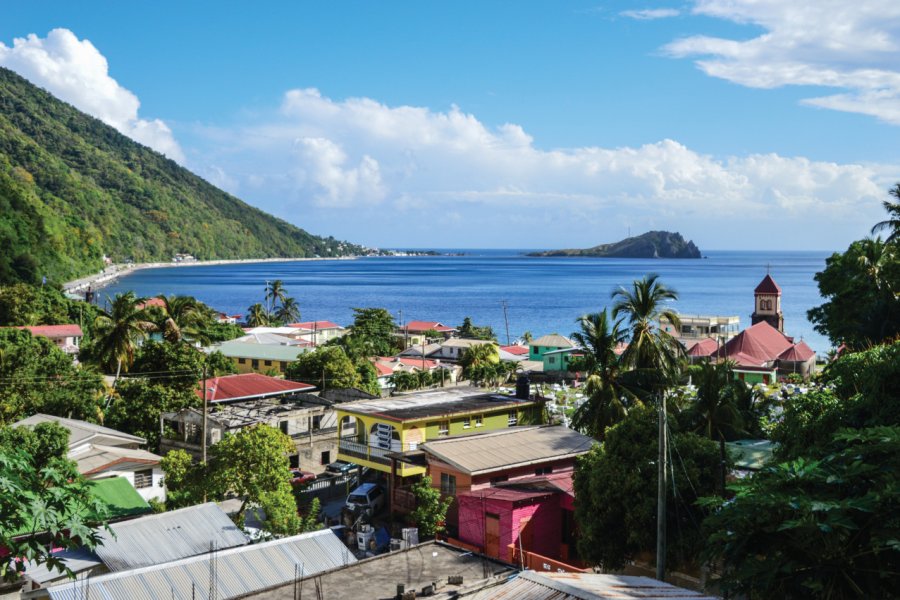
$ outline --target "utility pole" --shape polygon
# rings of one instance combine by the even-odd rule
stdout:
[[[506,334],[507,346],[511,345],[510,344],[510,339],[508,319],[507,308],[507,301],[502,299],[501,303],[503,308],[505,324]]]
[[[265,293],[266,311],[267,319],[270,312],[269,303],[269,280],[265,280]]]
[[[658,481],[657,520],[656,576],[657,580],[664,581],[665,576],[667,539],[666,520],[667,466],[666,462],[667,450],[667,436],[666,394],[663,390],[660,394],[659,423]]]
[[[202,375],[203,397],[202,433],[202,463],[205,469],[207,463],[207,447],[208,425],[208,398],[207,375],[207,365],[204,365]],[[206,491],[204,485],[204,504],[207,499]]]

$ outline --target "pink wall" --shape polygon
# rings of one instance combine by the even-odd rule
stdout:
[[[560,500],[565,494],[558,493],[553,496],[515,503],[509,500],[483,499],[475,495],[459,497],[459,540],[484,548],[485,512],[499,515],[500,529],[499,556],[501,560],[510,561],[509,545],[519,543],[519,526],[522,519],[531,518],[527,526],[530,530],[523,538],[524,549],[552,558],[560,557],[561,534],[560,527],[562,518]]]
[[[552,466],[552,473],[574,472],[575,461],[571,459],[566,460],[558,462],[549,462],[538,465],[533,465],[516,469],[511,469],[494,473],[474,476],[471,480],[470,489],[475,490],[490,487],[490,482],[492,478],[503,475],[508,476],[508,481],[535,476],[535,471],[539,468]]]

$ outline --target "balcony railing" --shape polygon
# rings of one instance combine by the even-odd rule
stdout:
[[[365,460],[389,466],[392,463],[386,455],[390,450],[374,447],[367,444],[345,439],[341,439],[339,443],[339,453],[351,457]]]

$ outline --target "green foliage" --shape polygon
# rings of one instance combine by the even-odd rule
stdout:
[[[161,413],[177,411],[190,406],[198,406],[201,402],[192,389],[179,385],[171,385],[161,381],[143,378],[130,378],[119,383],[106,411],[105,421],[106,425],[122,431],[146,438],[151,449],[157,447],[159,440],[159,420]]]
[[[50,286],[34,286],[23,283],[0,287],[0,325],[8,326],[41,325],[80,324],[85,334],[89,336],[97,311],[96,307],[87,303],[68,299],[58,290]]]
[[[713,440],[724,440],[729,441],[746,437],[747,433],[747,423],[753,419],[753,414],[744,414],[741,408],[750,406],[748,398],[752,393],[748,385],[742,381],[735,379],[732,364],[727,361],[719,363],[706,362],[689,368],[694,385],[698,388],[696,398],[687,408],[684,418],[693,430]]]
[[[380,395],[381,391],[380,385],[378,381],[378,373],[372,362],[364,358],[355,361],[356,369],[359,379],[356,387],[361,390],[373,395]]]
[[[301,519],[297,511],[297,505],[289,483],[283,483],[271,490],[262,491],[258,497],[259,506],[265,514],[265,518],[262,524],[266,531],[276,536],[290,536],[301,532],[306,520]]]
[[[584,560],[608,569],[619,569],[640,553],[653,551],[655,547],[657,484],[657,449],[658,413],[654,408],[640,406],[631,410],[621,422],[607,429],[605,441],[578,459],[574,478],[575,492],[577,498],[575,516],[579,526],[579,553]],[[696,434],[677,432],[671,436],[674,477],[669,478],[675,496],[667,502],[667,528],[669,535],[667,563],[674,566],[691,564],[705,541],[696,527],[706,512],[694,505],[698,497],[713,494],[721,477],[721,456],[717,444]]]
[[[206,329],[206,333],[211,343],[218,343],[231,340],[246,335],[242,328],[238,325],[229,323],[221,323],[215,322],[208,325]]]
[[[319,517],[321,510],[321,504],[318,497],[314,497],[306,510],[306,515],[301,517],[300,528],[299,533],[304,533],[318,530],[323,528]]]
[[[309,383],[317,386],[321,390],[328,388],[345,388],[358,387],[360,383],[360,376],[353,363],[340,346],[322,346],[311,352],[301,354],[296,361],[288,364],[285,375],[287,379]]]
[[[779,456],[786,459],[802,456],[817,457],[840,428],[860,428],[878,426],[900,426],[900,341],[892,344],[877,346],[861,352],[845,354],[827,366],[819,380],[824,389],[813,389],[804,394],[791,397],[785,404],[783,418],[773,429],[773,440],[780,444]]]
[[[723,588],[726,592],[756,598],[815,599],[900,598],[900,486],[897,475],[900,470],[900,427],[878,427],[836,434],[825,456],[821,460],[799,459],[769,467],[748,479],[737,482],[730,487],[735,496],[724,503],[720,498],[709,499],[704,504],[714,510],[703,525],[711,532],[705,554],[707,558],[723,562]]]
[[[288,454],[294,452],[295,448],[290,438],[279,430],[263,424],[246,427],[233,435],[229,435],[210,448],[212,471],[209,484],[217,495],[231,492],[243,498],[243,503],[238,513],[238,523],[242,524],[246,505],[261,505],[264,500],[279,508],[279,519],[282,515],[283,489],[291,497]],[[293,511],[296,515],[296,503]]]
[[[477,326],[473,324],[470,317],[465,317],[462,324],[458,328],[458,334],[460,338],[469,339],[487,340],[496,342],[496,337],[491,326]]]
[[[897,244],[885,244],[879,240],[867,239],[853,242],[844,253],[836,253],[827,259],[825,269],[816,274],[820,295],[826,299],[825,303],[808,311],[808,317],[817,331],[827,336],[836,346],[842,343],[857,349],[897,337],[900,333],[900,266]]]
[[[198,349],[186,344],[154,341],[148,341],[137,350],[131,372],[133,376],[145,375],[157,383],[182,391],[191,391],[196,388],[203,366],[206,362],[206,355]]]
[[[500,359],[498,345],[491,343],[485,343],[471,346],[465,349],[460,357],[459,363],[462,368],[463,377],[478,385],[491,385],[499,379],[500,369]]]
[[[204,481],[206,474],[203,465],[194,463],[190,454],[183,450],[177,449],[168,452],[161,460],[161,466],[164,473],[167,499],[166,503],[168,508],[175,509],[202,503]]]
[[[44,274],[52,281],[62,281],[102,269],[104,253],[120,263],[129,258],[137,262],[168,261],[174,254],[185,251],[201,259],[332,256],[361,253],[362,247],[312,235],[257,209],[220,190],[161,155],[120,134],[116,130],[58,100],[5,68],[0,71],[0,248],[0,283],[16,282],[37,283]]]
[[[95,527],[104,525],[105,509],[91,494],[88,484],[78,473],[75,464],[65,458],[66,444],[59,445],[60,433],[51,427],[37,426],[34,433],[27,430],[12,432],[0,428],[0,546],[8,552],[7,556],[17,557],[46,565],[49,569],[71,574],[63,562],[49,554],[49,547],[72,549],[83,545],[93,549],[98,544],[98,533]],[[0,564],[0,579],[7,582],[16,581],[26,566],[21,560],[2,560]]]
[[[247,313],[246,322],[249,327],[261,327],[270,325],[271,317],[265,307],[260,303],[256,303],[247,308]]]
[[[207,373],[208,377],[213,377],[237,373],[234,362],[219,351],[215,351],[206,355],[206,359],[205,363],[207,367]]]
[[[27,330],[9,329],[0,329],[0,418],[0,423],[9,423],[28,415],[40,412],[97,422],[100,416],[100,403],[104,387],[101,377],[95,372],[77,367],[69,356],[44,337],[32,336]]]
[[[362,357],[392,355],[397,348],[397,342],[394,336],[396,325],[390,312],[382,308],[353,308],[354,318],[350,333],[335,340],[335,343],[345,348],[347,354],[355,359]]]
[[[410,488],[416,499],[416,509],[410,514],[410,518],[416,525],[422,538],[429,538],[445,529],[446,514],[454,499],[450,497],[442,499],[440,491],[432,486],[431,476],[425,475]]]
[[[99,310],[94,322],[94,337],[91,347],[91,355],[98,364],[109,372],[115,371],[117,379],[122,370],[127,372],[134,361],[134,355],[137,347],[156,327],[149,319],[149,315],[140,307],[144,302],[144,298],[139,298],[132,292],[117,294],[112,301],[109,311]]]
[[[421,387],[419,378],[416,373],[402,370],[393,373],[389,378],[389,380],[394,390],[400,392],[418,389]]]

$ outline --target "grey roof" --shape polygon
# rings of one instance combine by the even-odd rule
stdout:
[[[549,334],[541,337],[528,343],[529,347],[539,346],[542,347],[555,347],[566,348],[573,347],[576,345],[570,339],[558,334]]]
[[[428,441],[420,446],[425,452],[441,461],[454,466],[462,472],[474,475],[520,466],[555,461],[580,455],[589,451],[594,443],[593,438],[562,426],[544,426],[540,427],[513,427],[497,431]]]
[[[41,423],[54,422],[69,430],[70,434],[68,446],[72,447],[88,441],[109,446],[121,445],[125,443],[130,444],[146,444],[146,439],[109,428],[79,420],[38,413],[17,422],[13,426],[34,426]]]
[[[177,510],[143,517],[110,525],[111,533],[104,530],[99,533],[103,543],[94,550],[111,571],[120,571],[159,564],[209,552],[213,543],[218,550],[247,544],[250,540],[215,503],[208,503]]]
[[[371,415],[398,421],[410,421],[461,414],[480,412],[488,412],[511,408],[524,404],[531,405],[533,401],[492,393],[486,393],[477,388],[467,387],[445,388],[392,397],[343,403],[336,408],[340,411],[355,414]]]
[[[293,582],[298,568],[306,577],[357,562],[355,557],[331,530],[323,530],[268,542],[239,547],[144,568],[114,573],[85,580],[78,580],[47,589],[52,600],[80,600],[87,598],[110,600],[122,599],[175,600],[207,600],[211,599],[210,588],[214,587],[214,598],[221,599],[238,597]]]
[[[232,340],[236,342],[269,345],[296,346],[309,344],[307,342],[275,333],[267,332],[263,333],[251,333]]]
[[[297,359],[299,355],[307,351],[307,347],[295,346],[285,346],[273,344],[263,344],[234,341],[229,341],[205,349],[210,352],[218,351],[228,357],[258,359],[262,360],[293,361]]]
[[[62,560],[69,569],[76,574],[101,566],[102,562],[96,554],[83,547],[73,549],[56,551],[51,554],[55,557]],[[50,568],[44,563],[36,565],[30,561],[26,561],[25,574],[29,579],[41,584],[60,579],[69,579],[66,573]]]
[[[486,587],[471,595],[465,594],[461,596],[467,600],[576,600],[625,600],[629,599],[652,600],[670,600],[674,598],[696,600],[715,600],[714,597],[646,577],[610,575],[587,573],[562,573],[529,571],[522,573],[503,585]]]
[[[121,470],[127,465],[133,467],[142,468],[160,464],[162,457],[145,450],[94,444],[88,444],[80,450],[69,455],[69,459],[74,460],[77,464],[79,473],[83,475],[92,475],[114,467]]]

